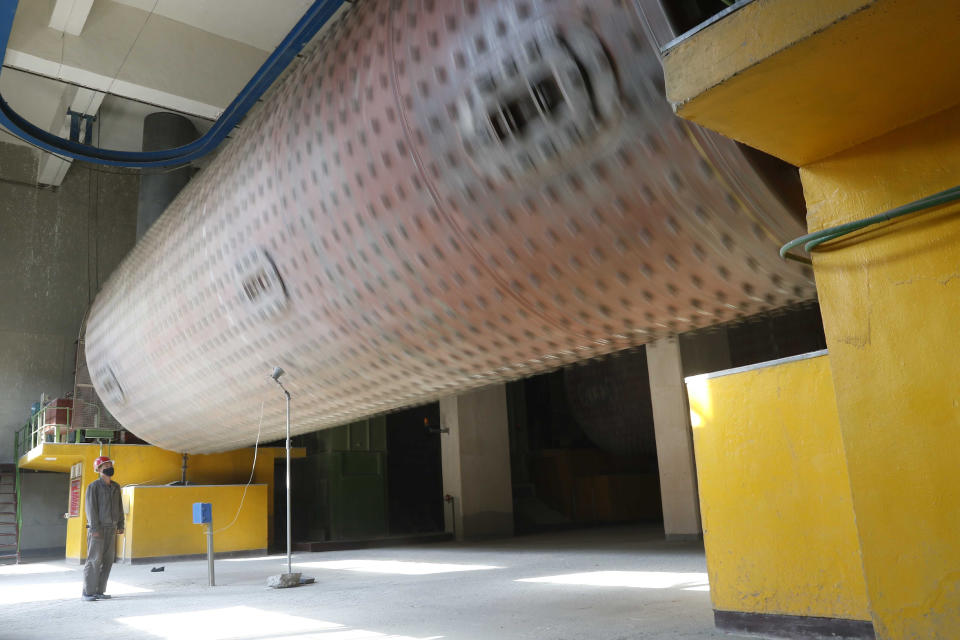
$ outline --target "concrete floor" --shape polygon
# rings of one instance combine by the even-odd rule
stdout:
[[[440,638],[452,640],[661,638],[675,640],[725,637],[714,630],[701,544],[665,543],[659,531],[621,527],[517,537],[485,543],[444,543],[413,547],[294,554],[295,569],[317,578],[317,584],[282,591],[265,588],[266,576],[286,571],[285,556],[216,561],[217,587],[207,587],[205,561],[166,562],[164,572],[151,573],[151,565],[114,565],[107,591],[115,596],[109,601],[81,602],[81,567],[58,560],[0,568],[0,638],[7,640],[134,638],[226,640],[422,640]]]

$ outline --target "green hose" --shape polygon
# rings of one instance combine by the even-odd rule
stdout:
[[[873,225],[907,215],[931,209],[960,199],[960,185],[873,216],[864,219],[835,226],[802,236],[790,241],[781,247],[779,252],[781,257],[785,259],[798,259],[802,261],[807,261],[803,257],[787,253],[792,249],[803,244],[803,250],[809,253],[820,245]]]

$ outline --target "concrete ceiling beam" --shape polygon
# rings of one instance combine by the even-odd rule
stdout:
[[[267,52],[241,42],[216,35],[166,17],[114,2],[93,2],[81,36],[66,35],[49,28],[49,4],[37,2],[20,2],[3,65],[36,74],[208,119],[216,119],[268,56]],[[89,0],[58,0],[58,5],[85,2]]]
[[[53,9],[48,26],[53,29],[76,36],[80,36],[93,5],[93,0],[56,0]]]
[[[179,95],[132,82],[117,80],[111,77],[80,68],[58,63],[20,50],[8,49],[4,62],[6,66],[74,85],[79,85],[98,92],[107,93],[154,105],[162,109],[167,109],[215,121],[222,112],[223,107],[195,100]]]

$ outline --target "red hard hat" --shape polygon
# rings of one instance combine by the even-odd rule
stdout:
[[[109,457],[105,456],[100,456],[95,459],[93,464],[95,472],[99,472],[102,466],[107,463],[112,463],[112,461]]]

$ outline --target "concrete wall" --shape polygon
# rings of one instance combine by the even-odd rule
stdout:
[[[30,405],[39,400],[42,392],[54,397],[72,390],[75,361],[75,342],[90,299],[134,243],[139,176],[126,174],[98,172],[78,165],[71,168],[60,190],[43,190],[18,182],[36,177],[36,154],[21,146],[0,142],[0,462],[14,462],[14,434],[28,419]],[[22,476],[21,500],[25,506],[20,548],[27,551],[63,547],[67,524],[62,518],[67,502],[67,475],[26,473]]]
[[[30,404],[39,400],[42,391],[53,396],[72,391],[76,341],[84,313],[100,286],[134,244],[139,176],[119,173],[107,173],[74,165],[60,189],[52,191],[9,182],[0,173],[0,462],[13,462],[14,432],[28,420]],[[22,147],[0,143],[0,168],[5,157],[20,156]]]

